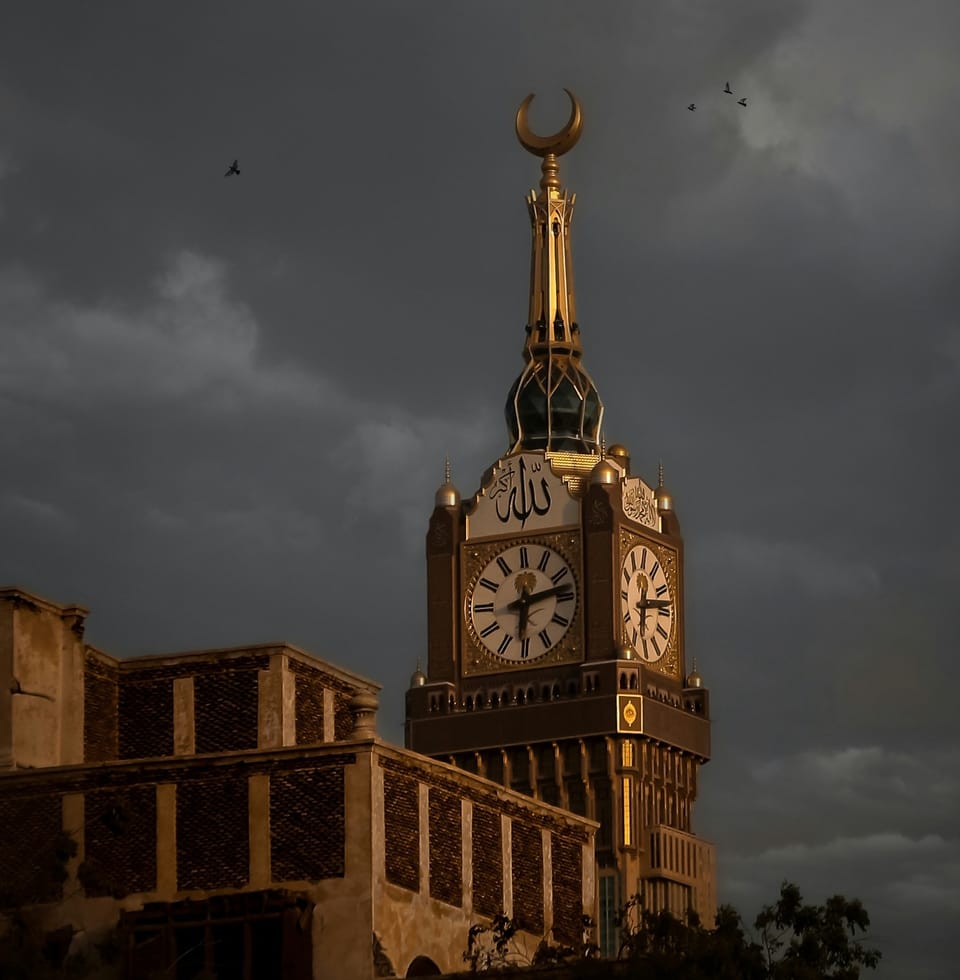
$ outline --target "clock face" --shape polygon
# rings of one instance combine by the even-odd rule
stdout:
[[[649,663],[659,661],[666,652],[674,627],[674,598],[671,594],[668,581],[656,552],[647,545],[637,545],[628,552],[624,560],[620,582],[621,606],[625,639],[630,642],[641,659]]]
[[[489,561],[472,582],[465,598],[465,613],[469,628],[477,643],[502,662],[519,664],[537,660],[557,646],[568,632],[576,612],[578,591],[575,573],[566,559],[550,547],[534,542],[508,546]]]

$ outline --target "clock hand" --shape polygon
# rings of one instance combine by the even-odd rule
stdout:
[[[670,606],[673,600],[666,600],[658,599],[646,600],[645,598],[641,598],[641,600],[636,603],[636,607],[641,610],[655,608],[664,608]]]
[[[541,600],[561,593],[567,590],[570,586],[558,586],[538,592],[530,594],[526,593],[520,598],[508,604],[506,609],[511,610],[520,608],[521,604],[532,604]]]
[[[522,640],[525,639],[529,615],[529,602],[523,602],[519,608],[518,638]]]

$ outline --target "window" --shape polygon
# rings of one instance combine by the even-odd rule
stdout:
[[[617,913],[616,879],[614,875],[602,875],[599,881],[599,941],[601,955],[605,958],[611,958],[617,955],[619,948],[616,923]]]

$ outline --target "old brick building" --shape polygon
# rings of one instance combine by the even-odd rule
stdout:
[[[331,978],[426,975],[459,969],[469,925],[502,909],[519,921],[531,946],[549,930],[561,942],[580,938],[583,915],[595,913],[593,849],[595,824],[461,770],[381,742],[375,732],[376,684],[284,644],[119,661],[84,642],[85,611],[11,588],[0,590],[0,893],[4,908],[21,908],[32,925],[47,932],[68,926],[79,945],[118,929],[126,975],[193,977],[206,969],[227,977]]]

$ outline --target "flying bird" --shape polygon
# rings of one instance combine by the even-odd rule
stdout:
[[[723,91],[727,94],[733,94],[728,81],[727,83],[726,81],[725,87]]]
[[[238,161],[236,158],[223,176],[227,177],[231,175],[240,175],[240,171],[238,165]]]
[[[691,111],[695,111],[696,107],[694,103],[690,103],[687,108]]]
[[[747,103],[747,100],[744,96],[744,98],[739,99],[737,104],[741,106],[746,107]]]

